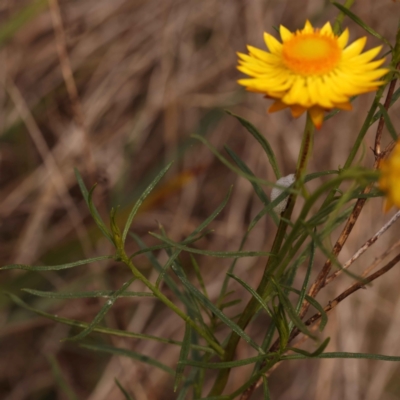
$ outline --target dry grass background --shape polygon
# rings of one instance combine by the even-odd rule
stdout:
[[[336,9],[326,1],[251,0],[108,0],[60,1],[63,30],[57,17],[57,2],[53,2],[5,42],[0,50],[0,249],[1,265],[13,262],[33,264],[66,262],[111,252],[107,242],[96,235],[76,184],[73,167],[81,170],[88,184],[99,182],[95,198],[104,217],[112,205],[120,204],[122,216],[161,165],[172,159],[177,160],[161,186],[134,222],[133,229],[149,244],[154,241],[146,232],[156,230],[159,221],[174,240],[181,240],[219,204],[233,183],[233,195],[227,208],[213,224],[214,233],[201,241],[201,247],[216,250],[236,250],[248,223],[262,207],[249,184],[218,163],[207,148],[188,137],[195,132],[205,135],[221,152],[225,143],[235,150],[257,175],[273,181],[273,174],[259,146],[234,119],[222,111],[226,108],[248,119],[265,134],[275,150],[283,173],[293,173],[304,120],[292,120],[287,112],[266,116],[267,101],[238,87],[235,51],[243,51],[247,43],[262,47],[262,32],[282,23],[291,29],[300,28],[307,17],[318,26],[338,15]],[[114,382],[114,376],[140,400],[174,399],[171,382],[165,373],[131,360],[91,353],[59,340],[71,334],[70,328],[56,324],[12,305],[6,296],[0,296],[0,399],[66,399],[53,374],[46,356],[54,354],[65,377],[81,400],[123,399]],[[395,363],[349,360],[324,360],[316,361],[293,361],[280,366],[269,379],[273,400],[301,399],[392,400],[400,398],[399,366]],[[326,335],[331,336],[330,351],[374,352],[399,356],[400,299],[399,284],[400,272],[395,268],[369,288],[353,295],[331,313]],[[118,288],[130,274],[120,266],[101,263],[58,274],[9,271],[1,273],[1,288],[19,294],[29,303],[59,315],[90,321],[103,302],[99,300],[51,301],[20,293],[19,289],[26,287],[47,290]],[[355,110],[330,119],[317,135],[310,170],[334,169],[343,164],[373,97],[365,96],[355,100]],[[150,299],[120,299],[105,318],[108,326],[179,339],[184,335],[179,319]],[[358,0],[351,10],[393,43],[400,6],[392,1]],[[380,199],[373,199],[364,211],[339,259],[344,262],[389,218],[380,213]],[[111,344],[139,350],[175,368],[179,348],[150,342],[111,338]],[[198,258],[211,297],[215,299],[229,263],[228,260]],[[361,271],[398,239],[399,228],[395,226],[356,264],[355,271]],[[259,280],[265,260],[246,258],[239,261],[236,272],[254,287]],[[258,224],[247,247],[266,251],[275,231],[271,219]],[[30,1],[2,0],[0,4],[0,30]],[[350,284],[349,278],[341,277],[318,296],[323,305]],[[261,338],[268,322],[259,318],[248,331],[256,338]],[[373,165],[370,151],[375,125],[366,137],[364,165]],[[249,369],[235,369],[230,382],[230,389],[242,382]],[[153,280],[156,276],[143,256],[136,262]],[[365,33],[346,18],[353,39]],[[251,356],[250,350],[242,344],[238,348],[238,358]],[[398,105],[389,112],[395,126],[399,127]],[[247,296],[237,284],[230,283],[238,298]],[[378,44],[376,38],[368,37],[368,48]],[[167,257],[161,252],[158,260],[163,263]],[[325,261],[319,254],[317,268]],[[134,284],[132,290],[143,290]]]

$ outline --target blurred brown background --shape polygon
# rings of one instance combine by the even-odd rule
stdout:
[[[211,226],[215,230],[197,245],[202,249],[236,251],[249,222],[262,207],[250,184],[224,167],[205,146],[189,137],[193,132],[204,136],[225,155],[223,147],[227,143],[258,176],[273,181],[273,173],[263,152],[253,138],[223,109],[228,109],[250,120],[270,140],[285,175],[294,171],[304,119],[293,120],[288,112],[266,115],[269,102],[256,94],[247,94],[237,84],[236,51],[244,51],[247,43],[264,49],[262,33],[282,24],[292,30],[302,28],[306,17],[318,27],[337,16],[337,10],[329,1],[245,0],[60,0],[60,15],[56,1],[1,0],[0,13],[0,263],[53,264],[113,253],[108,243],[94,228],[76,183],[73,168],[79,168],[88,186],[98,181],[94,199],[106,221],[110,207],[120,205],[120,226],[138,195],[169,160],[176,162],[135,219],[132,229],[149,245],[157,242],[146,232],[157,231],[160,222],[173,240],[182,240],[217,207],[233,183],[233,194],[228,206]],[[50,367],[48,355],[55,356],[63,375],[80,399],[99,400],[124,398],[114,382],[115,377],[139,400],[174,399],[171,378],[161,371],[129,359],[106,356],[82,350],[76,343],[64,343],[59,340],[78,331],[45,319],[12,304],[7,296],[0,296],[0,399],[68,399]],[[272,399],[392,400],[400,398],[399,366],[395,363],[351,360],[293,361],[280,366],[270,378]],[[373,352],[400,356],[400,319],[399,272],[396,268],[365,291],[358,292],[332,313],[325,336],[331,336],[330,351]],[[60,301],[36,298],[19,290],[26,287],[53,291],[116,289],[131,276],[121,265],[103,262],[62,272],[31,273],[13,270],[0,273],[1,289],[15,293],[33,306],[72,319],[90,321],[104,302],[100,299]],[[368,94],[356,100],[352,113],[342,113],[326,122],[316,137],[310,172],[338,168],[344,162],[373,98]],[[176,317],[153,299],[120,299],[104,319],[107,326],[182,340],[184,327]],[[352,9],[360,18],[393,43],[400,12],[400,4],[390,1],[358,0]],[[373,199],[364,211],[340,259],[345,262],[389,217],[381,214],[381,199]],[[180,348],[149,342],[96,336],[100,340],[142,352],[175,368]],[[197,258],[212,299],[216,299],[230,259]],[[257,225],[246,248],[267,251],[276,228],[268,217]],[[266,259],[243,258],[237,264],[236,273],[255,288]],[[396,225],[357,264],[355,271],[361,271],[399,238]],[[323,305],[349,285],[350,278],[342,277],[318,297]],[[376,123],[366,137],[363,165],[372,166],[371,147]],[[261,340],[268,320],[259,318],[248,331],[257,340]],[[251,370],[245,368],[234,370],[229,390],[241,384]],[[154,281],[158,275],[142,255],[135,263]],[[344,25],[350,27],[352,40],[366,33],[346,17]],[[239,359],[254,355],[242,342],[238,349]],[[389,112],[396,128],[400,124],[398,105]],[[237,284],[229,283],[236,297],[248,297]],[[368,35],[368,48],[378,45],[378,40]],[[320,268],[325,259],[319,253],[315,267]],[[241,311],[243,303],[228,312],[232,316]],[[166,263],[166,253],[157,254],[160,264]],[[132,252],[138,248],[131,240],[127,249]],[[144,290],[135,281],[130,290]],[[185,254],[181,260],[189,266],[189,259]],[[385,130],[384,143],[391,139]]]

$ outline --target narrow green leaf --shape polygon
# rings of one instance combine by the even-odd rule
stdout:
[[[264,374],[262,377],[263,381],[263,390],[264,400],[270,400],[270,393],[269,391],[267,378],[266,378]]]
[[[175,345],[181,347],[182,342],[146,334],[141,334],[133,332],[97,326],[92,330],[95,332],[122,337],[144,340],[152,340],[161,343]],[[89,323],[79,321],[61,317],[33,308],[24,302],[18,297],[11,293],[3,292],[4,294],[8,295],[15,304],[27,310],[51,320],[70,326],[86,329],[89,325]],[[196,350],[203,351],[208,353],[215,354],[215,351],[209,347],[192,344],[191,347]]]
[[[319,249],[323,252],[323,253],[331,262],[331,263],[344,273],[356,280],[361,281],[363,280],[363,278],[351,272],[347,269],[344,269],[343,267],[337,259],[324,245],[321,239],[323,237],[323,233],[319,235],[315,233],[305,225],[309,234],[314,240]]]
[[[301,349],[290,347],[288,349],[295,352],[299,354],[301,354],[308,358],[315,358],[322,354],[328,345],[330,340],[329,336],[328,338],[325,339],[317,349],[317,350],[312,353],[306,351]]]
[[[367,359],[385,361],[400,362],[400,356],[390,356],[377,354],[365,353],[336,352],[332,352],[328,353],[323,353],[314,358],[325,359],[333,359],[337,358],[350,359]],[[293,355],[282,356],[280,360],[290,360],[305,359],[310,357],[300,354],[295,354]]]
[[[200,268],[196,260],[192,254],[190,254],[190,256],[193,268],[195,272],[196,276],[204,295],[208,298],[209,298],[204,281],[201,274]]]
[[[272,320],[265,335],[261,346],[266,353],[267,351],[270,346],[272,342],[272,340],[276,330],[276,326],[274,321]],[[261,366],[261,361],[258,361],[255,366],[253,370],[253,375],[258,372]]]
[[[218,159],[218,160],[232,171],[238,175],[243,177],[247,179],[248,181],[257,183],[261,185],[265,185],[271,187],[276,187],[277,185],[272,182],[262,179],[255,177],[244,172],[242,170],[231,163],[205,138],[195,134],[190,136],[198,140],[204,144]]]
[[[190,373],[188,378],[184,381],[182,386],[178,394],[177,395],[176,400],[185,400],[188,398],[187,394],[190,388],[193,386],[194,392],[194,397],[196,398],[201,396],[201,393],[197,393],[202,390],[197,390],[195,381],[198,376],[200,371],[196,369],[192,369]]]
[[[129,394],[125,388],[122,385],[115,377],[114,380],[116,384],[123,394],[126,400],[133,400],[135,399],[131,396]]]
[[[290,334],[288,322],[287,322],[285,310],[281,302],[275,305],[273,300],[272,305],[273,312],[272,317],[277,329],[279,336],[280,352],[284,352],[287,346],[289,339]]]
[[[21,290],[28,293],[39,297],[59,299],[67,299],[90,298],[109,298],[115,296],[117,291],[109,290],[88,291],[74,292],[60,292],[44,291],[26,288]],[[152,293],[146,292],[135,292],[127,291],[118,297],[150,297],[154,298],[155,297]]]
[[[256,176],[254,174],[246,164],[240,158],[235,152],[226,145],[224,147],[227,152],[240,169],[247,174],[252,176]],[[250,182],[253,187],[255,192],[264,205],[268,205],[270,202],[268,197],[265,193],[261,186],[257,183],[253,182]]]
[[[268,314],[268,315],[272,317],[271,311],[269,309],[262,297],[252,288],[245,282],[234,274],[228,273],[228,275],[242,285],[254,298],[258,301],[260,305]]]
[[[386,109],[385,108],[380,102],[378,105],[378,106],[383,116],[385,123],[386,126],[393,140],[396,141],[398,140],[398,135],[394,127]]]
[[[271,277],[271,281],[276,289],[280,302],[284,308],[290,318],[293,322],[296,327],[303,333],[316,341],[316,337],[309,330],[302,320],[300,319],[292,305],[280,286],[275,280],[275,279]]]
[[[163,241],[168,244],[182,251],[209,256],[217,257],[222,258],[233,258],[254,257],[271,256],[271,253],[267,252],[247,251],[229,251],[225,252],[221,251],[215,251],[201,250],[193,248],[188,247],[179,243],[173,241],[161,235],[155,234],[157,233],[150,232],[150,234],[158,239]]]
[[[182,344],[180,353],[179,360],[176,370],[174,384],[174,391],[175,393],[177,389],[183,377],[183,376],[185,365],[183,364],[188,358],[190,350],[191,338],[191,328],[189,324],[186,324],[184,338]]]
[[[261,355],[245,359],[233,361],[225,362],[212,363],[204,362],[199,362],[191,360],[188,360],[180,362],[182,364],[204,369],[222,369],[233,368],[251,364],[255,363],[255,362],[264,360],[267,358],[272,357],[278,353],[268,353],[268,355]]]
[[[133,277],[128,281],[123,284],[121,288],[116,291],[113,296],[110,297],[98,313],[94,318],[87,328],[86,328],[77,335],[65,339],[65,340],[74,341],[80,340],[89,335],[100,322],[104,317],[108,311],[113,305],[119,296],[123,294],[125,290],[129,287],[136,278]]]
[[[75,262],[58,265],[52,266],[32,266],[21,264],[14,264],[1,267],[0,270],[18,269],[30,271],[53,271],[67,269],[82,265],[88,264],[94,262],[106,260],[114,259],[114,256],[110,255],[108,256],[104,256],[96,257],[88,259],[76,261]]]
[[[225,309],[233,306],[242,302],[242,299],[237,299],[235,300],[234,300],[224,303],[221,304],[219,308],[220,308],[221,311]]]
[[[185,306],[187,310],[193,309],[193,305],[189,297],[179,289],[177,284],[171,277],[167,275],[163,275],[164,281],[169,288],[174,294]],[[150,252],[146,252],[146,256],[150,262],[153,267],[162,275],[163,267],[159,263],[156,257]],[[147,249],[144,242],[135,234],[131,233],[130,234],[142,250],[146,250]]]
[[[97,210],[93,202],[93,193],[97,186],[97,183],[92,186],[89,192],[87,201],[90,213],[96,224],[101,231],[105,237],[109,238],[114,245],[115,245],[114,241],[111,234]]]
[[[232,191],[232,185],[227,194],[222,202],[206,220],[201,223],[186,239],[183,243],[185,243],[193,238],[207,227],[220,213],[224,208],[228,202]],[[169,268],[175,260],[179,255],[181,251],[177,249],[174,254],[170,256],[170,257],[166,264],[162,268],[159,276],[157,279],[156,286],[158,286],[160,282],[164,279]]]
[[[315,250],[315,244],[313,240],[311,242],[310,249],[309,262],[307,268],[307,269],[303,282],[301,290],[296,308],[296,313],[299,314],[305,297],[306,297],[309,280],[311,273],[312,267],[314,262]]]
[[[102,345],[84,344],[80,344],[80,347],[89,350],[101,352],[109,354],[122,356],[130,358],[152,366],[160,369],[164,371],[173,376],[176,372],[174,370],[162,363],[150,357],[137,352],[121,348],[114,347],[112,346]]]
[[[389,109],[400,97],[400,88],[398,88],[393,94],[391,100]],[[382,114],[381,110],[380,110],[376,112],[371,121],[370,124],[371,125],[379,119],[382,115]]]
[[[392,49],[392,46],[389,41],[370,27],[357,16],[348,9],[339,3],[333,2],[332,4],[338,8],[339,10],[345,14],[366,31],[377,38],[382,41],[386,44]]]
[[[243,118],[229,111],[225,111],[229,114],[236,118],[242,125],[260,144],[264,150],[267,156],[275,174],[277,180],[282,176],[281,175],[277,160],[271,146],[265,137],[249,122]]]
[[[320,303],[310,296],[309,295],[305,295],[304,297],[306,301],[310,303],[321,315],[321,322],[319,328],[321,332],[325,327],[328,321],[328,317],[324,309]],[[288,290],[300,295],[301,293],[300,291],[291,287],[287,287]]]
[[[124,228],[122,236],[122,242],[125,243],[126,237],[127,235],[133,220],[138,210],[146,198],[154,188],[167,172],[170,168],[173,163],[174,162],[170,162],[155,178],[146,189],[139,198],[136,202],[129,215]]]
[[[96,208],[91,199],[91,195],[87,189],[82,177],[79,171],[75,167],[74,169],[75,175],[80,189],[83,197],[95,222],[106,238],[114,245],[114,242],[105,224]],[[91,191],[93,194],[94,186]]]
[[[54,377],[55,381],[65,395],[68,400],[78,400],[78,398],[74,391],[68,382],[65,378],[59,365],[59,364],[54,356],[51,355],[47,357],[47,358],[51,366],[52,373]]]
[[[259,352],[264,355],[264,351],[235,323],[230,319],[208,299],[195,287],[189,282],[187,278],[180,273],[179,269],[176,268],[175,264],[173,264],[172,269],[180,280],[187,290],[191,293],[207,308],[214,314],[223,322],[233,331]]]

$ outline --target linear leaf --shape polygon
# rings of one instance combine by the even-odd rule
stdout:
[[[239,283],[258,301],[260,305],[268,314],[268,315],[272,317],[271,311],[270,311],[262,297],[252,288],[245,282],[241,279],[235,275],[231,273],[228,273],[228,275]]]
[[[272,319],[269,326],[262,343],[261,347],[263,348],[266,353],[268,351],[267,350],[270,346],[272,342],[272,340],[276,330],[276,326],[274,321]],[[259,370],[261,365],[261,361],[258,361],[255,366],[253,372],[252,376],[253,375]]]
[[[249,175],[255,176],[254,174],[246,164],[240,158],[235,152],[226,145],[224,147],[227,152],[233,160],[238,166],[242,171]],[[268,197],[265,193],[261,186],[258,183],[254,182],[250,182],[253,187],[255,192],[264,205],[268,205],[270,202]]]
[[[210,256],[224,258],[235,258],[250,257],[271,256],[271,253],[267,252],[247,251],[229,251],[225,252],[221,251],[215,251],[201,250],[192,248],[182,245],[167,238],[161,235],[154,233],[150,232],[150,234],[158,239],[163,241],[166,243],[171,245],[171,247],[175,247],[180,250],[192,253]]]
[[[315,299],[308,295],[305,295],[304,297],[306,301],[310,303],[321,315],[321,321],[319,329],[322,331],[326,325],[328,321],[328,318],[326,313],[324,309],[319,302],[315,300]],[[299,295],[302,293],[298,290],[291,287],[287,289]]]
[[[122,236],[122,242],[124,243],[129,230],[133,220],[138,210],[146,198],[154,188],[167,172],[170,168],[173,163],[174,162],[170,162],[155,178],[145,190],[136,202],[129,215],[124,228]]]
[[[91,198],[93,191],[96,186],[93,187],[90,194],[86,187],[86,186],[80,173],[75,167],[74,169],[75,175],[83,197],[95,222],[106,238],[114,245],[114,242],[111,235],[106,227],[106,226],[97,209],[93,203]]]
[[[60,388],[67,398],[69,400],[78,400],[77,396],[68,382],[64,376],[60,367],[59,364],[54,356],[51,355],[47,357],[51,367],[52,373],[56,382]]]
[[[8,295],[15,304],[27,310],[51,320],[67,325],[85,329],[89,326],[89,323],[79,321],[62,317],[48,313],[30,306],[12,293],[2,292]],[[150,340],[166,344],[181,346],[182,342],[146,334],[141,334],[133,332],[98,326],[92,330],[95,332],[122,337],[144,340]],[[194,349],[210,353],[215,354],[214,350],[208,347],[194,344],[190,345]]]
[[[250,345],[262,354],[264,354],[264,351],[234,322],[230,319],[208,299],[194,286],[189,282],[187,278],[180,273],[179,269],[175,268],[177,267],[173,263],[172,268],[175,273],[187,290],[194,295],[197,299],[223,322],[233,331]]]
[[[130,396],[130,395],[127,391],[118,380],[119,379],[114,378],[114,380],[116,384],[121,391],[125,397],[126,400],[134,400],[132,396]]]
[[[76,292],[57,292],[37,290],[26,288],[20,290],[39,297],[59,299],[67,299],[90,298],[109,298],[115,296],[117,291],[109,290],[88,291]],[[155,298],[154,294],[147,292],[135,292],[127,291],[118,297],[150,297]]]
[[[268,386],[268,381],[264,374],[262,377],[263,381],[263,390],[264,400],[270,400],[270,394]]]
[[[400,97],[400,88],[398,88],[393,94],[391,100],[389,109]],[[376,112],[371,121],[370,124],[371,125],[379,119],[382,115],[382,114],[381,110],[380,110]]]
[[[333,2],[332,4],[335,6],[350,18],[356,23],[359,25],[366,31],[377,38],[382,41],[386,44],[391,48],[392,48],[392,46],[389,41],[370,27],[357,16],[348,9],[339,3]]]
[[[300,319],[292,305],[279,284],[274,280],[276,279],[271,278],[271,282],[272,282],[277,292],[280,302],[284,308],[290,318],[296,327],[303,333],[311,338],[316,340],[316,337],[309,330],[302,320]]]
[[[367,359],[385,361],[400,362],[400,356],[390,356],[378,354],[364,353],[337,352],[332,352],[328,353],[323,353],[314,358],[325,359],[343,358],[346,359]],[[305,359],[310,357],[300,354],[295,354],[293,355],[282,356],[280,360],[288,360]]]
[[[317,350],[312,353],[306,351],[301,349],[290,347],[289,350],[290,350],[303,355],[307,357],[308,358],[315,358],[322,354],[325,349],[328,346],[330,339],[329,337],[325,339],[318,348]]]
[[[93,330],[100,322],[104,317],[108,311],[114,304],[118,297],[123,294],[125,290],[129,287],[136,278],[134,277],[128,281],[123,284],[121,288],[117,290],[111,298],[106,302],[98,313],[94,318],[87,328],[86,328],[78,334],[72,337],[67,338],[64,340],[74,341],[81,340],[93,331]]]
[[[231,115],[237,119],[242,125],[260,144],[264,150],[267,156],[275,174],[277,180],[281,177],[280,170],[274,153],[271,146],[265,137],[249,122],[243,118],[229,111],[226,112]]]
[[[385,123],[386,126],[393,140],[396,141],[398,140],[398,135],[394,127],[386,109],[385,108],[380,102],[378,105],[378,106],[383,116]]]
[[[58,265],[52,266],[32,266],[21,264],[13,264],[1,267],[0,270],[18,269],[30,271],[51,271],[62,270],[72,268],[78,266],[87,264],[98,261],[114,259],[114,256],[110,255],[108,256],[104,256],[96,257],[88,259],[76,261],[75,262]]]
[[[191,360],[181,361],[182,364],[204,369],[223,369],[239,367],[245,365],[251,364],[260,361],[265,360],[266,358],[274,356],[277,353],[268,353],[268,355],[261,355],[245,359],[233,361],[225,362],[211,363],[203,362],[199,362]]]
[[[175,374],[174,370],[162,363],[150,357],[131,350],[104,345],[80,344],[80,347],[90,350],[95,351],[101,352],[114,355],[124,356],[129,358],[134,359],[152,366],[160,369],[166,372],[171,375]]]
[[[209,298],[205,284],[201,274],[200,268],[195,258],[191,253],[190,256],[193,268],[195,272],[196,276],[204,295],[208,298]]]
[[[303,282],[301,290],[296,308],[296,313],[299,314],[302,306],[302,304],[306,295],[312,268],[314,262],[315,250],[315,244],[313,240],[311,241],[310,250],[309,262],[308,264],[306,273]]]
[[[179,360],[176,370],[174,384],[174,391],[175,393],[182,379],[184,371],[185,365],[182,363],[187,360],[189,355],[190,350],[191,338],[191,328],[189,324],[186,324],[184,338],[182,344],[180,353]]]
[[[177,298],[186,306],[187,310],[194,308],[192,303],[186,294],[181,291],[175,281],[169,276],[165,274],[164,281]],[[152,265],[161,275],[163,268],[159,263],[156,257],[151,252],[147,253],[146,251],[146,256]],[[136,234],[130,233],[130,234],[134,239],[139,246],[144,250],[146,249],[145,244]]]

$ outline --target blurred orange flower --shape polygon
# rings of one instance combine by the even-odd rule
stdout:
[[[384,211],[387,212],[393,206],[400,208],[400,141],[398,141],[392,153],[388,159],[381,161],[380,167],[381,175],[379,181],[379,188],[384,192],[386,196],[384,206]]]

